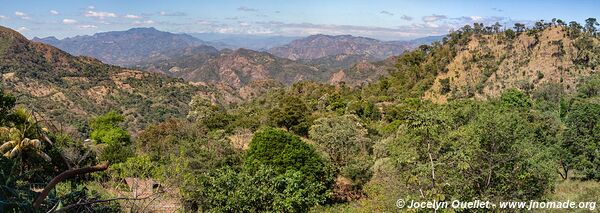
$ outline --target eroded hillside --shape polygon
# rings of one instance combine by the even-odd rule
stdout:
[[[482,99],[492,96],[497,96],[503,91],[509,88],[517,88],[527,92],[534,91],[543,85],[554,84],[562,86],[566,91],[574,91],[575,87],[581,78],[596,72],[599,60],[600,50],[600,44],[597,38],[581,33],[577,34],[566,27],[560,26],[552,26],[544,29],[532,30],[514,35],[509,33],[484,34],[470,35],[464,44],[457,43],[451,47],[449,42],[441,48],[452,50],[455,55],[436,77],[431,88],[424,94],[424,98],[439,102],[445,102],[449,99],[473,97],[477,99]]]

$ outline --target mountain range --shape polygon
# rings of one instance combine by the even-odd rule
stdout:
[[[358,37],[347,35],[332,36],[326,35],[314,35],[303,38],[279,36],[261,36],[208,33],[178,34],[160,31],[154,28],[133,28],[129,30],[105,32],[92,35],[78,36],[59,40],[54,37],[36,38],[32,40],[55,46],[74,55],[81,55],[94,57],[106,63],[124,66],[141,63],[161,56],[165,52],[171,52],[201,45],[212,46],[219,50],[244,48],[259,51],[266,51],[276,56],[294,60],[301,59],[315,59],[343,54],[348,55],[359,55],[370,60],[382,60],[390,56],[398,55],[419,45],[441,40],[441,37],[431,37],[407,41],[393,41],[387,42],[365,37]]]
[[[86,35],[67,38],[60,40],[54,37],[40,38],[34,38],[32,40],[52,45],[73,55],[94,57],[106,63],[116,65],[128,65],[137,63],[146,60],[150,57],[155,57],[166,51],[177,50],[189,47],[205,44],[205,42],[192,36],[184,34],[176,34],[159,31],[154,28],[133,28],[126,31],[115,31],[99,33],[90,36]]]
[[[267,51],[277,56],[294,60],[303,59],[314,59],[342,54],[353,55],[364,55],[368,58],[374,60],[381,60],[394,55],[398,55],[414,47],[414,45],[410,42],[385,42],[370,38],[362,37],[357,37],[349,35],[341,35],[335,36],[318,34],[295,40],[286,45],[272,48]]]
[[[240,48],[249,49],[257,51],[264,51],[269,49],[275,47],[287,44],[292,41],[300,38],[301,37],[281,36],[251,35],[236,34],[214,33],[188,33],[190,35],[207,42],[212,46],[218,49],[236,49]]]
[[[234,87],[239,88],[253,81],[257,81],[273,79],[288,85],[301,80],[310,80],[321,81],[328,76],[324,72],[320,72],[317,68],[287,59],[277,57],[265,52],[260,52],[247,49],[238,49],[234,51],[228,49],[217,52],[202,50],[196,50],[199,48],[190,48],[190,54],[182,54],[178,57],[158,60],[137,66],[139,69],[166,74],[170,76],[182,78],[188,81],[210,83],[223,83]]]

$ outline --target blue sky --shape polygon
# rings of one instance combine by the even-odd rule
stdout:
[[[51,36],[61,38],[107,31],[124,30],[134,27],[154,27],[160,30],[175,32],[210,32],[240,34],[302,36],[320,33],[325,34],[348,34],[371,37],[386,40],[400,40],[426,36],[446,34],[449,30],[475,22],[493,23],[497,21],[510,26],[516,22],[530,23],[539,19],[549,20],[555,17],[568,21],[583,22],[586,18],[600,15],[600,1],[510,1],[487,1],[481,0],[449,1],[355,0],[251,1],[213,0],[209,1],[197,0],[113,0],[99,1],[77,0],[42,1],[24,0],[0,0],[0,25],[9,27],[19,31],[29,38]]]

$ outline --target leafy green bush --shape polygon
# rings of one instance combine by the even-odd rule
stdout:
[[[525,94],[518,90],[514,89],[510,89],[506,91],[500,96],[502,104],[508,107],[512,107],[524,109],[522,108],[528,108],[532,105],[530,100]]]
[[[586,179],[600,180],[600,153],[597,151],[600,150],[600,103],[589,100],[576,100],[569,108],[564,119],[567,127],[565,134],[565,141],[563,142],[563,146],[569,153],[568,157],[565,160],[567,165],[570,165],[580,173],[584,175]]]
[[[240,172],[236,172],[229,168],[221,169],[199,179],[200,185],[197,197],[203,197],[199,201],[199,210],[210,212],[307,212],[312,206],[323,204],[329,197],[329,193],[322,193],[326,190],[326,186],[320,183],[308,180],[303,173],[293,170],[289,170],[283,173],[280,173],[268,166],[260,166],[251,170],[244,170]]]
[[[301,141],[299,137],[293,135],[282,130],[271,128],[265,128],[255,134],[250,143],[246,158],[245,165],[248,168],[257,168],[261,165],[265,165],[272,166],[275,171],[282,174],[288,171],[292,170],[301,172],[307,178],[312,181],[317,181],[327,185],[331,180],[330,174],[328,170],[329,166],[316,151],[314,147]]]
[[[309,111],[306,105],[303,100],[293,96],[288,96],[281,100],[276,108],[272,110],[270,118],[277,126],[286,128],[288,130],[300,135],[307,135],[308,129],[310,126]]]
[[[90,126],[93,130],[90,135],[92,140],[97,144],[105,144],[100,157],[101,160],[107,160],[113,163],[117,163],[124,162],[129,157],[133,155],[133,150],[131,146],[131,140],[128,132],[123,128],[120,125],[124,120],[123,116],[113,111],[94,118],[90,122]]]

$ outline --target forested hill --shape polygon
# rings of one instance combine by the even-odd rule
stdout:
[[[448,35],[443,42],[436,42],[429,46],[423,46],[401,56],[396,65],[397,72],[369,87],[374,88],[392,88],[382,93],[372,93],[376,96],[402,96],[419,97],[442,103],[452,99],[462,99],[466,98],[485,99],[498,96],[507,89],[516,88],[530,95],[554,89],[570,93],[576,90],[577,84],[586,77],[596,73],[600,64],[600,41],[594,32],[574,22],[567,25],[563,23],[548,23],[538,22],[535,27],[528,29],[520,28],[516,30],[509,29],[504,31],[490,27],[484,27],[477,24],[473,26],[468,25]]]
[[[212,89],[202,86],[192,86],[182,80],[168,77],[161,75],[107,65],[95,59],[88,57],[74,57],[54,47],[41,43],[31,42],[17,32],[0,26],[0,67],[1,79],[4,89],[19,97],[20,103],[37,112],[44,114],[45,118],[62,124],[70,124],[85,131],[85,124],[90,117],[115,109],[122,111],[126,118],[130,130],[137,131],[148,123],[161,121],[167,118],[181,118],[186,115],[191,97],[199,93],[211,93]]]

